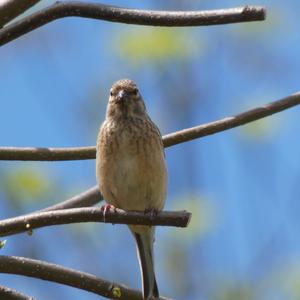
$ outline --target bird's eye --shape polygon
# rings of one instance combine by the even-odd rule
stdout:
[[[136,96],[138,93],[138,89],[136,87],[133,91],[133,94]]]
[[[110,92],[110,96],[113,96],[113,92],[111,90]]]

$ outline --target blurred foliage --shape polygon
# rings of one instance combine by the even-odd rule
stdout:
[[[273,138],[278,132],[278,130],[281,130],[283,122],[282,121],[283,115],[274,114],[274,115],[254,121],[244,125],[237,128],[241,138],[254,142],[257,142]],[[253,109],[253,108],[258,107],[265,105],[262,103],[267,103],[273,101],[270,99],[276,99],[276,95],[271,92],[266,94],[261,95],[260,93],[253,95],[247,99],[246,105],[238,105],[237,111],[241,112]]]
[[[177,198],[172,201],[173,205],[172,210],[184,210],[192,212],[192,217],[189,224],[187,228],[184,229],[184,234],[182,234],[182,231],[176,230],[171,231],[172,238],[178,238],[185,243],[192,243],[211,230],[215,225],[216,220],[215,211],[212,206],[210,201],[202,195],[193,195],[189,195],[183,196]]]
[[[199,55],[205,46],[203,42],[196,41],[192,32],[185,29],[154,28],[149,27],[145,28],[135,28],[133,29],[123,30],[118,34],[116,36],[113,44],[116,52],[127,58],[132,66],[138,67],[142,62],[153,63],[165,63],[173,59],[177,60],[182,58],[189,57],[196,54]]]
[[[300,299],[300,266],[299,261],[297,258],[295,261],[291,261],[287,262],[287,261],[279,267],[277,269],[275,274],[270,278],[271,283],[275,284],[282,287],[282,291],[287,299],[296,300]]]
[[[270,118],[266,118],[252,122],[243,126],[239,127],[239,131],[241,132],[243,138],[245,138],[254,141],[259,141],[264,140],[267,138],[273,137],[277,133],[276,129],[280,130],[280,125],[278,121],[278,119],[272,118],[268,117]]]
[[[50,191],[52,186],[51,181],[48,175],[42,168],[35,166],[24,166],[20,165],[20,166],[6,170],[5,174],[2,175],[2,190],[6,195],[9,200],[14,202],[31,201],[35,201],[46,198]]]
[[[194,294],[195,290],[199,289],[200,284],[194,285],[193,275],[193,267],[194,261],[191,255],[191,249],[195,246],[195,241],[199,241],[206,233],[212,230],[215,225],[215,212],[212,206],[206,197],[202,195],[190,194],[178,197],[175,201],[172,201],[173,205],[172,210],[186,210],[193,213],[189,226],[187,228],[171,230],[168,235],[164,239],[164,245],[163,245],[165,256],[169,258],[164,263],[164,269],[171,286],[173,286],[172,295],[176,295],[177,299],[183,299]],[[201,260],[201,251],[197,255],[197,261]]]
[[[262,38],[262,36],[265,36],[271,33],[276,29],[282,27],[282,21],[281,14],[275,10],[272,10],[272,15],[268,15],[267,20],[267,22],[255,22],[250,25],[249,27],[249,23],[242,23],[238,26],[234,26],[232,30],[233,34],[239,35],[236,38],[242,39],[247,41],[247,40],[251,39],[251,40],[255,39],[258,40]]]
[[[187,252],[188,247],[184,241],[180,240],[168,240],[164,246],[165,257],[168,257],[168,259],[164,261],[163,270],[167,275],[166,277],[170,283],[170,286],[172,286],[172,294],[177,295],[178,299],[182,299],[183,297],[188,295],[191,288],[191,282],[192,284],[190,269],[189,259],[188,250]],[[185,236],[184,235],[181,231],[181,236]]]
[[[220,283],[219,281],[217,285],[215,288],[216,293],[210,298],[213,300],[252,300],[256,299],[253,287],[247,285],[247,284],[240,282],[226,282]]]

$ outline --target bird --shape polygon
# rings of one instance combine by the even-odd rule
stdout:
[[[163,209],[166,197],[167,181],[167,172],[164,148],[161,134],[158,128],[148,115],[144,101],[137,86],[132,80],[122,79],[112,85],[106,111],[105,119],[100,128],[97,139],[96,154],[96,178],[101,192],[108,205],[128,211],[142,211],[154,214]],[[142,280],[143,292],[143,299],[147,300],[159,298],[159,292],[155,275],[154,266],[153,246],[156,227],[143,225],[128,225],[131,232],[135,238]]]

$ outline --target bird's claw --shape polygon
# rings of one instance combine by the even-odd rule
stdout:
[[[150,215],[150,219],[153,219],[153,217],[157,216],[157,215],[159,211],[157,209],[153,208],[149,208],[145,209],[144,213],[145,215],[148,214]]]
[[[101,206],[101,210],[103,213],[103,220],[104,224],[106,222],[105,217],[106,219],[106,214],[108,211],[115,212],[116,212],[116,207],[110,204],[106,204]]]

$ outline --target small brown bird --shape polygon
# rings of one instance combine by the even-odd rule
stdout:
[[[166,194],[167,175],[162,138],[159,130],[147,114],[144,102],[135,83],[127,78],[114,83],[111,89],[105,120],[101,126],[97,141],[96,174],[98,184],[106,202],[112,206],[126,210],[145,211],[155,212],[162,209],[164,205]],[[154,271],[153,247],[155,228],[150,226],[130,225],[129,227],[136,241],[143,285],[143,297],[147,300],[160,297]]]

